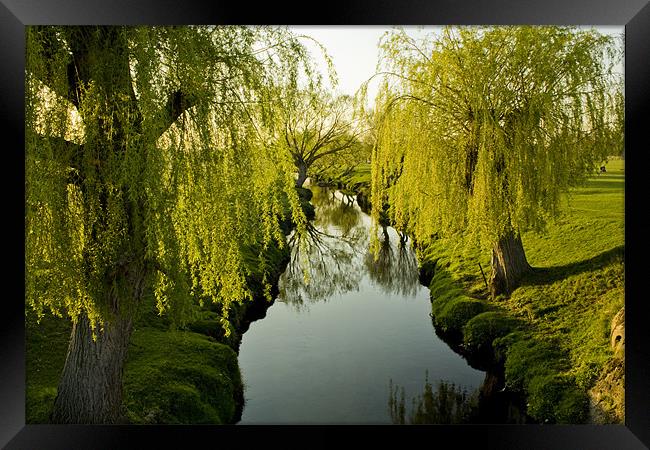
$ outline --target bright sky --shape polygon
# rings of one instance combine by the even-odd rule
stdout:
[[[378,42],[382,35],[393,27],[379,26],[296,26],[291,28],[298,34],[303,34],[311,36],[323,45],[332,59],[339,79],[339,89],[343,94],[354,95],[360,85],[374,74],[378,58]],[[327,68],[320,49],[310,40],[303,40],[307,48],[311,51],[321,68],[322,73],[326,73]],[[412,26],[404,28],[410,36],[418,37],[441,29],[435,26],[418,27]],[[624,27],[607,26],[603,27],[596,27],[600,32],[615,35],[623,33]],[[378,82],[373,80],[368,89],[368,98],[373,100],[378,88]],[[618,69],[623,73],[623,66]]]
[[[394,27],[387,26],[322,26],[318,27],[304,26],[289,27],[297,34],[304,34],[312,37],[323,45],[332,59],[339,79],[339,89],[343,94],[353,95],[358,90],[362,83],[371,77],[375,72],[379,54],[378,44],[382,35]],[[318,62],[322,72],[326,74],[327,68],[320,49],[311,40],[302,40]],[[416,36],[424,32],[429,33],[441,27],[402,27],[411,35]],[[379,83],[376,78],[368,87],[368,98],[373,99],[376,95]]]

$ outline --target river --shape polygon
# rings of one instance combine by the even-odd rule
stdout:
[[[280,292],[264,318],[251,324],[240,345],[239,361],[245,388],[245,403],[240,424],[395,424],[395,415],[391,413],[391,399],[399,399],[395,392],[403,393],[407,416],[413,398],[423,395],[427,379],[434,387],[441,381],[474,393],[485,379],[485,372],[474,369],[435,334],[430,315],[429,290],[419,283],[416,258],[407,240],[402,246],[398,233],[391,227],[378,231],[379,252],[377,258],[370,250],[371,217],[361,211],[354,198],[332,190],[313,186],[312,202],[316,209],[316,217],[305,233],[290,235],[291,260],[279,283]]]

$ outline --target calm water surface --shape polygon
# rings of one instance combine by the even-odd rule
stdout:
[[[390,227],[378,233],[380,245],[377,260],[370,251],[371,218],[360,210],[353,198],[324,188],[312,187],[317,216],[305,234],[291,236],[292,259],[280,281],[280,293],[264,318],[253,323],[243,337],[240,349],[239,360],[245,387],[245,404],[240,424],[391,424],[389,405],[390,383],[404,389],[408,407],[411,398],[422,394],[426,373],[430,382],[442,380],[473,390],[481,386],[485,373],[472,368],[435,335],[430,316],[429,290],[419,284],[416,258],[408,243],[401,245],[397,232]]]

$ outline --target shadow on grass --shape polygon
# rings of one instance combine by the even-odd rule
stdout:
[[[532,272],[520,282],[520,286],[547,285],[563,280],[571,276],[603,268],[615,261],[624,259],[625,245],[620,245],[597,255],[591,258],[560,266],[542,267],[534,267]]]
[[[591,178],[585,182],[585,187],[591,187],[598,186],[608,188],[612,188],[614,183],[624,183],[625,179],[625,174],[608,174],[606,175],[600,175],[595,178]]]

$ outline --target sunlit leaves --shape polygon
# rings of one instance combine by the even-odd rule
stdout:
[[[42,314],[49,310],[76,318],[85,313],[95,325],[105,314],[107,293],[116,274],[135,263],[145,266],[160,312],[168,312],[180,321],[194,301],[208,299],[222,304],[224,321],[231,304],[251,297],[245,278],[256,268],[242,255],[255,243],[285,242],[278,223],[288,202],[293,221],[303,228],[305,219],[293,186],[293,161],[276,147],[277,110],[273,102],[274,85],[297,79],[300,69],[313,75],[303,47],[284,27],[27,27],[26,119],[26,302]]]
[[[518,26],[514,27],[449,27],[418,42],[399,29],[382,38],[382,68],[386,80],[376,102],[377,140],[373,161],[372,201],[376,217],[390,204],[388,213],[398,228],[411,230],[418,240],[427,240],[434,232],[450,236],[459,231],[489,246],[510,230],[543,229],[546,222],[557,214],[561,192],[585,179],[610,154],[620,154],[622,87],[612,68],[622,52],[611,39],[595,32],[563,27]]]

